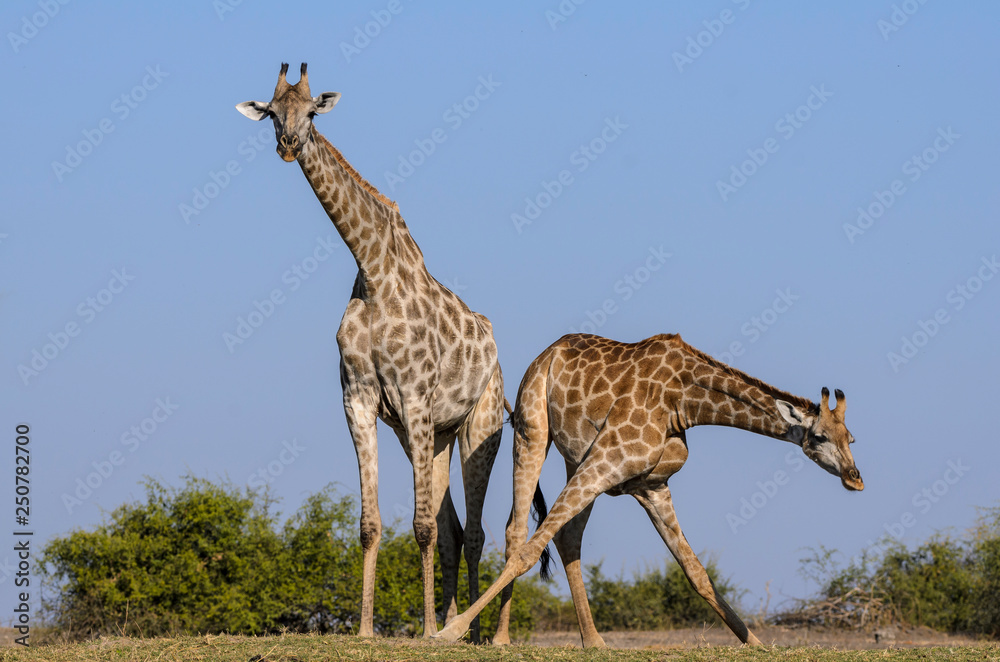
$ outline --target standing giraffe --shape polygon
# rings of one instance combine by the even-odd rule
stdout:
[[[376,560],[381,533],[378,497],[376,419],[381,417],[396,433],[413,467],[415,511],[412,524],[422,559],[424,637],[437,632],[434,604],[434,547],[437,542],[443,574],[444,614],[446,621],[457,613],[456,593],[460,551],[464,543],[471,602],[478,598],[478,566],[485,538],[480,520],[489,476],[499,445],[506,401],[491,323],[427,273],[420,249],[410,235],[397,206],[363,178],[313,126],[313,115],[330,112],[341,96],[330,91],[311,98],[305,64],[295,86],[286,82],[287,64],[283,64],[271,102],[249,101],[236,108],[251,120],[273,119],[279,156],[286,162],[297,161],[325,210],[357,262],[359,270],[349,302],[336,337],[341,355],[340,371],[346,417],[359,462],[362,505],[360,535],[363,552],[363,589],[359,635],[372,636]],[[449,485],[450,463],[456,437],[459,447],[467,512],[464,532],[451,499]],[[478,641],[478,623],[474,623],[473,639]]]
[[[507,643],[512,581],[534,565],[553,536],[565,568],[585,647],[606,645],[594,626],[580,568],[581,539],[595,498],[602,493],[631,495],[640,503],[693,586],[744,644],[761,644],[716,590],[679,528],[667,482],[682,467],[688,456],[685,430],[696,425],[722,425],[735,427],[798,444],[809,458],[837,477],[848,490],[862,490],[864,486],[848,445],[855,440],[844,424],[846,402],[842,391],[836,391],[836,408],[829,409],[829,391],[823,387],[820,405],[779,390],[726,365],[688,345],[677,335],[659,335],[630,345],[591,335],[573,334],[559,339],[531,363],[520,385],[512,420],[514,428],[514,502],[506,533],[507,564],[496,581],[469,610],[453,619],[437,636],[452,641],[462,635],[472,619],[503,589],[500,620],[494,643]],[[527,541],[529,508],[550,443],[554,442],[566,462],[568,482],[533,536]]]

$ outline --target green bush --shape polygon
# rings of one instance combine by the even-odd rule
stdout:
[[[115,633],[155,635],[183,632],[261,632],[277,628],[282,608],[272,584],[280,579],[280,540],[271,527],[273,520],[267,502],[250,493],[238,493],[191,478],[183,490],[173,492],[154,482],[147,483],[147,503],[123,505],[112,513],[111,521],[91,532],[77,531],[47,544],[40,559],[47,586],[58,591],[55,599],[45,604],[56,627],[71,633]]]
[[[970,617],[970,626],[973,631],[1000,638],[1000,506],[982,510],[978,525],[971,535],[970,545],[972,552],[972,571],[974,579],[972,589],[972,607]]]
[[[49,622],[69,637],[124,634],[146,636],[221,632],[260,634],[285,630],[343,633],[356,631],[360,611],[361,565],[357,507],[352,497],[340,497],[330,488],[310,497],[279,529],[273,505],[263,493],[188,477],[183,487],[174,490],[151,480],[146,485],[146,502],[122,505],[94,531],[75,531],[49,542],[42,551],[41,566],[48,599],[43,602]],[[383,528],[376,581],[375,628],[381,634],[418,634],[422,632],[422,590],[419,551],[410,531]],[[525,635],[534,625],[532,602],[542,589],[533,591],[516,591],[512,611],[512,635]],[[480,591],[485,591],[503,567],[502,555],[495,551],[485,554],[480,565]],[[495,630],[497,601],[482,616],[484,633]],[[466,609],[468,591],[463,561],[459,587],[459,608]]]
[[[654,569],[635,575],[630,582],[621,577],[615,580],[609,579],[603,575],[600,564],[588,565],[586,584],[596,627],[600,630],[657,630],[721,622],[714,610],[691,586],[679,565],[669,561],[664,570]],[[718,592],[730,603],[737,597],[735,587],[727,580],[720,578],[715,562],[711,559],[705,567]]]
[[[960,631],[969,625],[973,578],[966,551],[960,542],[944,536],[937,536],[912,551],[899,543],[886,550],[881,560],[876,580],[880,585],[885,600],[899,621],[918,626],[924,626],[943,631]]]
[[[937,535],[913,549],[896,541],[890,541],[874,552],[866,552],[843,567],[836,562],[836,552],[822,547],[803,560],[803,574],[820,586],[819,596],[799,602],[794,608],[775,617],[776,622],[791,625],[816,625],[858,627],[875,627],[893,622],[914,626],[924,626],[946,632],[969,632],[1000,636],[1000,508],[985,509],[970,536],[961,540],[947,535]]]

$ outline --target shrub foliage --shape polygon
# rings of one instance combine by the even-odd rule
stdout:
[[[273,505],[264,493],[189,477],[182,488],[170,489],[153,480],[146,484],[146,502],[123,505],[93,531],[76,531],[52,541],[43,549],[42,563],[47,597],[43,604],[49,622],[71,637],[117,634],[148,636],[220,632],[261,634],[280,631],[338,633],[356,632],[360,606],[362,557],[357,532],[358,513],[354,500],[329,488],[310,497],[280,528]],[[422,632],[422,591],[419,550],[410,532],[384,528],[380,547],[376,589],[375,631],[396,636]],[[533,611],[528,600],[548,590],[531,584],[535,590],[516,593],[512,609],[512,634],[523,635],[533,627]],[[480,590],[484,592],[504,566],[499,552],[485,553],[480,566]],[[494,631],[498,607],[495,603],[482,614],[484,632]],[[468,587],[464,563],[460,569],[459,606],[467,606]],[[440,603],[440,571],[438,567],[438,598]]]
[[[975,529],[963,539],[939,534],[913,549],[893,540],[887,541],[879,550],[868,552],[842,566],[836,560],[837,552],[822,547],[803,560],[803,574],[820,586],[819,596],[799,602],[793,609],[775,616],[776,622],[789,625],[818,625],[868,628],[897,623],[951,632],[972,632],[1000,637],[1000,507],[983,510]]]
[[[655,568],[635,575],[631,581],[623,578],[609,579],[603,574],[600,563],[588,566],[586,583],[596,628],[600,630],[655,630],[722,622],[715,612],[690,584],[679,565],[669,560],[664,569]],[[711,559],[706,565],[706,570],[717,591],[730,603],[738,596],[735,588],[728,580],[720,578],[715,562]]]
[[[41,562],[47,598],[43,603],[48,621],[65,636],[78,638],[102,635],[161,636],[198,633],[266,634],[285,630],[294,632],[347,633],[356,631],[360,607],[362,556],[357,531],[358,509],[353,498],[338,495],[331,487],[309,497],[282,525],[267,493],[187,476],[181,488],[170,488],[150,479],[146,484],[146,501],[122,505],[92,531],[74,531],[45,545]],[[715,621],[716,615],[689,585],[679,567],[672,563],[664,570],[652,570],[630,580],[605,578],[599,564],[588,567],[588,589],[598,629],[653,629]],[[375,630],[384,635],[417,635],[422,633],[422,590],[419,551],[409,529],[383,529],[376,582]],[[578,621],[571,601],[550,591],[550,585],[533,576],[518,579],[512,606],[511,635],[523,637],[536,628],[576,630]],[[503,555],[496,551],[485,554],[480,565],[480,591],[485,591],[503,569]],[[481,614],[483,633],[494,632],[499,606],[496,600]],[[459,609],[467,608],[468,585],[463,559],[459,582]],[[733,586],[719,578],[713,562],[707,569],[723,595],[732,596]],[[441,604],[441,567],[437,567],[436,591]]]

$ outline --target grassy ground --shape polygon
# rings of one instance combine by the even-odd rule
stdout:
[[[213,636],[151,639],[109,638],[69,645],[46,645],[0,649],[0,661],[88,662],[110,660],[124,662],[159,660],[167,661],[242,662],[302,662],[326,660],[396,661],[427,660],[446,662],[461,660],[492,660],[518,662],[555,662],[574,660],[635,662],[656,660],[697,661],[722,660],[729,661],[780,660],[788,662],[866,660],[891,661],[974,660],[978,662],[1000,661],[1000,644],[979,644],[971,646],[885,650],[843,651],[815,648],[769,647],[754,649],[720,646],[650,650],[584,650],[566,647],[547,648],[525,645],[503,647],[473,646],[466,644],[439,644],[407,639],[363,639],[347,636],[288,635],[256,638],[241,636]]]

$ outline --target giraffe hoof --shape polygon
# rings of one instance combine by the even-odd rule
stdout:
[[[444,643],[457,641],[465,635],[468,631],[468,626],[459,625],[454,619],[451,623],[435,634],[431,635],[430,639]]]

